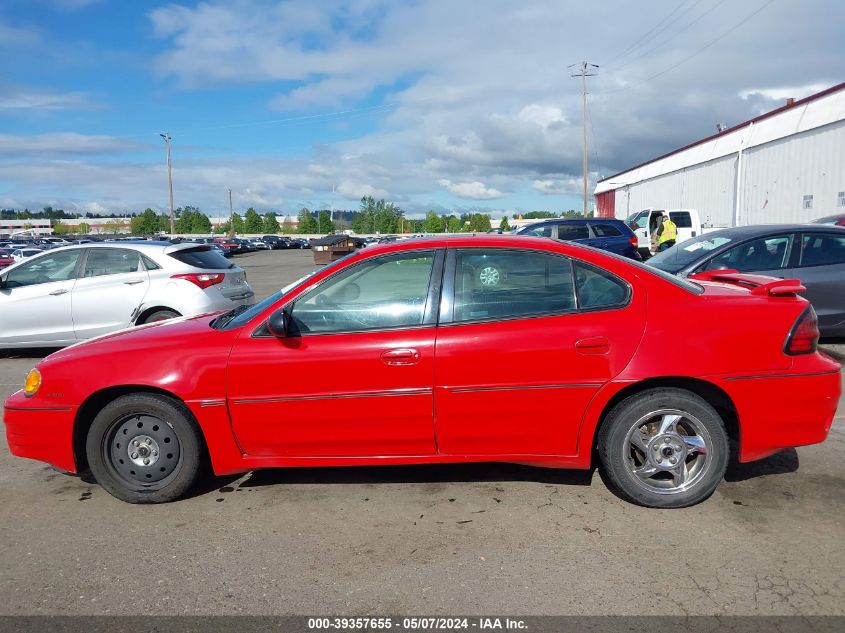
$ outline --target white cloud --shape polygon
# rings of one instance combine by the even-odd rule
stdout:
[[[47,110],[90,109],[98,107],[97,104],[93,103],[86,94],[82,92],[56,93],[20,88],[15,89],[7,86],[0,86],[0,110],[12,110],[16,109],[27,110]]]
[[[807,85],[786,87],[755,88],[742,90],[738,94],[741,99],[746,100],[756,97],[762,97],[766,99],[778,101],[784,101],[789,98],[793,98],[798,100],[830,87],[827,83],[812,83]]]
[[[0,134],[0,153],[7,159],[17,156],[36,155],[34,156],[81,154],[92,154],[126,152],[138,149],[138,144],[122,139],[110,136],[98,135],[84,135],[73,132],[55,132],[35,135],[22,135]]]
[[[348,199],[357,200],[366,196],[371,196],[375,198],[385,198],[389,195],[386,190],[378,188],[366,183],[345,180],[337,186],[336,191],[342,196]]]
[[[506,194],[494,188],[488,188],[483,183],[478,181],[454,183],[447,179],[442,179],[438,181],[442,187],[451,193],[459,197],[468,199],[485,200],[500,198]]]
[[[534,180],[532,184],[533,189],[547,195],[559,195],[564,194],[577,195],[581,193],[583,189],[583,180],[573,177],[561,180],[550,179]]]

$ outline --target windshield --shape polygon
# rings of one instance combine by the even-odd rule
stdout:
[[[708,253],[726,244],[733,242],[734,238],[724,235],[708,234],[682,242],[662,252],[658,253],[647,261],[648,265],[670,273],[676,273],[692,263],[702,258]]]

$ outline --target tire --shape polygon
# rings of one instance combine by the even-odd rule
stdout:
[[[598,453],[609,485],[620,497],[639,505],[656,508],[680,508],[694,505],[709,497],[723,478],[729,459],[729,443],[723,420],[712,406],[691,391],[675,388],[656,388],[632,396],[617,404],[610,412],[601,428],[598,439]]]
[[[182,316],[174,310],[164,309],[158,309],[146,316],[143,320],[138,322],[138,325],[152,323],[166,320]]]
[[[122,396],[109,403],[96,416],[86,437],[86,453],[90,470],[99,484],[114,497],[130,503],[160,503],[172,501],[183,495],[196,481],[203,462],[203,445],[196,424],[187,409],[177,401],[161,395],[141,393]]]

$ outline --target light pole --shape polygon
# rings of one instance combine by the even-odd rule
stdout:
[[[171,142],[172,138],[169,133],[165,132],[166,133],[160,133],[166,144],[166,159],[168,175],[169,200],[170,222],[170,233],[171,237],[175,234],[175,229],[174,213],[173,198],[172,174],[171,151]]]

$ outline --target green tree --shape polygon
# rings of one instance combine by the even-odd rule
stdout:
[[[110,220],[104,223],[103,226],[104,232],[108,234],[117,234],[123,231],[124,225],[122,221],[116,219],[114,220]]]
[[[53,234],[58,235],[65,235],[71,232],[71,227],[62,223],[60,219],[55,219],[51,221],[51,225]]]
[[[192,214],[190,228],[190,232],[194,234],[210,234],[212,230],[211,222],[207,215],[198,211]]]
[[[244,220],[238,213],[234,213],[231,218],[230,225],[230,235],[243,234],[244,232]]]
[[[244,218],[244,227],[243,231],[248,234],[257,234],[262,232],[263,228],[263,222],[261,216],[256,212],[254,208],[251,207],[247,209]]]
[[[263,226],[262,228],[264,233],[274,235],[280,233],[281,228],[274,212],[268,212],[264,215],[263,222]]]
[[[317,222],[318,228],[318,232],[325,234],[332,234],[335,230],[335,226],[332,220],[330,211],[326,210],[322,210],[318,212],[318,218]]]
[[[468,232],[485,232],[491,229],[490,216],[486,214],[474,213],[469,216],[467,228]]]
[[[153,209],[147,208],[144,212],[131,218],[131,232],[135,235],[152,235],[156,233],[160,230],[160,223],[159,218]]]
[[[444,231],[445,227],[443,220],[434,210],[427,212],[423,225],[423,232],[428,233],[440,233]]]
[[[301,234],[314,234],[318,232],[317,222],[309,209],[303,207],[298,214],[298,226],[297,231]]]
[[[228,234],[230,230],[230,222],[226,221],[217,225],[214,229],[214,234]]]
[[[499,227],[503,233],[505,232],[509,232],[511,229],[507,216],[503,216],[500,222]]]
[[[461,231],[463,224],[459,218],[453,215],[449,215],[447,222],[447,229],[449,233],[457,233]]]
[[[77,227],[77,232],[82,235],[86,235],[90,233],[90,226],[88,223],[84,222],[80,222]]]

